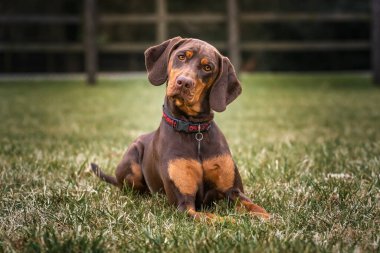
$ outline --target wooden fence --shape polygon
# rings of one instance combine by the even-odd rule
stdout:
[[[223,14],[218,13],[198,14],[180,14],[168,13],[167,0],[155,0],[155,13],[149,14],[112,15],[108,14],[104,15],[97,10],[97,0],[84,0],[84,17],[72,16],[0,16],[0,23],[23,23],[28,22],[37,23],[82,24],[84,29],[83,44],[78,43],[70,44],[6,44],[0,43],[0,51],[9,52],[85,52],[85,66],[88,83],[92,84],[96,82],[96,77],[98,66],[98,52],[142,52],[152,43],[111,43],[103,45],[97,45],[97,24],[108,24],[121,23],[127,26],[131,24],[153,24],[156,29],[156,42],[158,43],[168,38],[168,26],[174,22],[187,22],[210,23],[227,22],[228,42],[211,41],[216,47],[227,51],[232,62],[239,70],[241,59],[241,51],[290,51],[305,50],[309,51],[348,50],[356,50],[371,49],[372,63],[374,82],[380,85],[380,0],[372,0],[372,14],[360,13],[286,13],[282,14],[272,13],[247,13],[239,9],[239,0],[225,0],[227,12]],[[372,21],[372,40],[356,41],[295,42],[291,41],[273,42],[240,42],[239,22],[253,23],[300,21],[319,21],[324,22],[328,21],[341,22]]]

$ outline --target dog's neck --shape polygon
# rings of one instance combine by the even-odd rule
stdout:
[[[175,105],[174,101],[170,99],[167,97],[165,97],[164,106],[165,110],[170,113],[170,114],[176,118],[184,121],[195,122],[195,123],[202,122],[207,122],[213,120],[214,116],[214,114],[211,110],[210,108],[203,110],[196,115],[194,116],[188,115]]]

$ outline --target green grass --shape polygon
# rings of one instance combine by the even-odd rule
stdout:
[[[380,241],[380,90],[372,86],[368,77],[363,75],[281,75],[260,74],[252,76],[242,76],[243,94],[224,113],[216,115],[216,120],[226,136],[243,178],[247,195],[274,215],[268,223],[237,212],[223,202],[219,202],[211,211],[223,215],[234,216],[236,223],[216,224],[208,225],[193,221],[168,204],[163,195],[140,196],[128,191],[124,193],[100,181],[86,171],[88,162],[96,161],[108,172],[112,172],[129,143],[140,134],[156,129],[160,121],[164,87],[151,87],[145,78],[119,81],[102,80],[97,87],[87,87],[79,81],[0,82],[0,251],[47,252],[118,252],[122,251],[143,252],[351,252],[378,252]]]

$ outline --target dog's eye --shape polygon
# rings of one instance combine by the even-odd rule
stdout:
[[[178,57],[177,55],[178,59],[182,61],[185,60],[186,56],[185,58],[185,55],[178,55]]]
[[[203,68],[204,71],[209,72],[212,70],[211,66],[209,65],[204,65]]]

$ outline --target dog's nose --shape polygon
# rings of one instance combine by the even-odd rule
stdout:
[[[187,77],[183,76],[179,76],[178,78],[177,76],[176,85],[179,87],[184,87],[188,89],[192,88],[194,84],[193,80]]]

